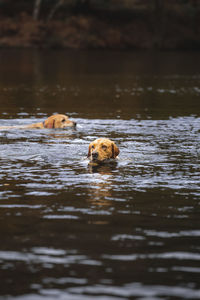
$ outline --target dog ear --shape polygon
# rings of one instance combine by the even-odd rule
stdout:
[[[50,128],[55,128],[55,119],[50,119],[48,118],[44,123],[44,127],[47,128],[52,129]]]
[[[91,143],[89,146],[88,153],[87,157],[89,158],[91,154]]]
[[[112,157],[110,158],[115,158],[119,155],[119,151],[120,152],[118,147],[116,146],[114,142],[112,144]]]

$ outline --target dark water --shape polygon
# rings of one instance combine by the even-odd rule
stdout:
[[[42,300],[47,299],[69,300],[90,299],[108,300],[125,299],[200,299],[200,168],[200,53],[164,53],[158,54],[116,53],[48,51],[10,51],[0,50],[0,125],[18,125],[42,121],[53,113],[65,113],[78,124],[76,130],[0,130],[0,299]],[[88,167],[87,157],[88,145],[94,138],[103,137],[112,138],[120,148],[119,160],[115,166]]]

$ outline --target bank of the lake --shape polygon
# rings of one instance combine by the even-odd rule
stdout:
[[[44,19],[34,20],[32,16],[26,13],[22,13],[13,17],[1,16],[0,21],[0,48],[10,47],[25,48],[29,47],[40,48],[56,48],[79,49],[115,49],[149,50],[153,49],[168,50],[196,50],[200,49],[200,22],[191,18],[181,19],[176,16],[165,17],[156,21],[151,14],[147,15],[137,15],[132,14],[127,16],[122,14],[91,14],[83,15],[79,14],[71,15],[63,19],[52,19],[48,22]]]

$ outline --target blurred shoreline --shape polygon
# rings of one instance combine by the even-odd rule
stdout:
[[[64,15],[59,15],[48,20],[42,16],[36,19],[29,13],[23,11],[12,16],[1,14],[0,23],[0,48],[36,48],[97,49],[132,50],[200,50],[200,19],[197,14],[192,17],[178,14],[178,12],[164,13],[156,14],[155,11],[151,12],[143,11],[145,12],[113,11],[102,11],[95,13],[79,13]]]

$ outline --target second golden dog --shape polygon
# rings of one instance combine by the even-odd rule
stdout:
[[[11,126],[0,126],[1,131],[2,129],[8,129],[42,129],[46,128],[50,129],[55,128],[55,129],[59,128],[61,129],[69,127],[75,127],[76,125],[76,123],[72,121],[68,118],[68,116],[61,114],[56,114],[47,118],[44,122],[40,122],[32,124],[25,125]]]

